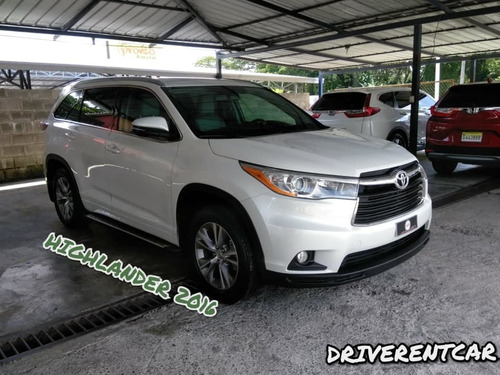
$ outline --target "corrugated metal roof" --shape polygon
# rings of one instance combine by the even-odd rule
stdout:
[[[414,24],[422,24],[422,59],[438,57],[445,60],[464,59],[471,57],[500,56],[500,1],[462,0],[350,0],[49,0],[0,0],[0,30],[17,31],[32,31],[50,34],[98,37],[144,42],[220,48],[226,55],[256,61],[314,69],[328,70],[351,69],[403,64],[412,58]]]

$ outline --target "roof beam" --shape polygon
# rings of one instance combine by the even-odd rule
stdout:
[[[166,6],[154,4],[145,3],[137,1],[129,0],[102,0],[100,1],[111,3],[115,3],[125,5],[129,5],[142,7],[158,9],[165,10],[181,12],[187,12],[189,11],[185,9],[180,7],[176,7]]]
[[[160,41],[162,41],[166,39],[192,22],[195,18],[192,16],[188,16],[188,17],[169,30],[163,34],[157,39]]]
[[[334,55],[329,54],[320,52],[311,51],[303,49],[297,48],[289,48],[291,49],[286,49],[288,50],[296,53],[297,54],[302,54],[311,55],[328,59],[331,61],[340,60],[352,62],[360,64],[372,64],[372,62],[366,60],[355,58],[351,58]]]
[[[245,0],[248,2],[258,5],[267,9],[270,9],[285,15],[293,17],[307,22],[315,25],[324,27],[335,31],[339,31],[331,25],[317,20],[311,17],[300,14],[300,10],[292,11],[283,7],[270,3],[264,0]]]
[[[470,17],[464,17],[464,21],[465,20],[473,25],[486,31],[498,37],[500,36],[500,31],[482,23]],[[426,0],[432,5],[448,14],[452,14],[455,13],[453,10],[444,4],[439,0]]]
[[[291,56],[299,54],[304,54],[313,55],[319,57],[323,57],[330,60],[330,61],[337,60],[349,61],[352,62],[366,64],[371,62],[361,59],[341,57],[336,55],[329,54],[318,51],[311,51],[299,48],[291,48],[286,50],[294,52],[285,56]],[[265,44],[266,42],[262,40],[253,38],[237,33],[230,31],[222,31],[225,33],[245,39],[252,41],[259,44]]]
[[[408,61],[410,62],[382,63],[371,66],[360,67],[321,71],[321,73],[325,75],[334,74],[343,74],[347,73],[360,72],[383,69],[390,69],[394,68],[407,67],[412,65],[412,61]],[[500,52],[495,52],[497,53],[480,54],[464,56],[457,56],[440,59],[438,63],[444,63],[457,62],[465,60],[480,60],[490,58],[500,58]],[[438,61],[431,59],[422,60],[422,65],[427,65],[434,64]],[[308,68],[311,69],[318,69],[316,68]]]
[[[303,40],[275,45],[265,48],[257,48],[240,52],[224,54],[225,57],[238,57],[246,55],[256,54],[275,50],[292,48],[310,44],[319,43],[350,37],[358,37],[363,35],[387,30],[413,26],[419,24],[424,24],[442,21],[445,20],[476,16],[500,12],[500,6],[491,6],[491,7],[457,12],[429,17],[423,17],[381,25],[367,27],[351,31],[347,31],[333,35],[326,35]]]
[[[76,37],[83,37],[101,39],[117,40],[141,43],[149,43],[186,47],[209,48],[222,48],[221,44],[212,43],[190,42],[160,41],[145,37],[136,37],[123,35],[109,34],[103,34],[95,32],[77,31],[67,30],[69,31],[62,31],[61,29],[47,28],[49,27],[43,28],[39,26],[35,27],[0,24],[0,30],[5,31],[28,32],[49,35],[60,35]],[[237,48],[233,48],[234,51]]]
[[[99,3],[100,3],[100,0],[93,0],[88,4],[72,18],[61,28],[63,31],[67,31],[72,27],[86,15]]]
[[[193,6],[187,1],[189,0],[175,0],[183,4],[186,8],[203,27],[217,40],[223,45],[221,46],[227,47],[227,43],[214,31],[213,27],[209,25]]]
[[[300,14],[304,10],[298,10],[292,11],[280,6],[270,3],[265,0],[245,0],[247,1],[265,8],[270,9],[295,18],[305,21],[314,25],[319,26],[338,33],[342,34],[345,30],[334,25],[320,21],[310,17]],[[397,48],[408,51],[413,51],[413,48],[405,45],[393,42],[388,42],[382,39],[373,38],[368,36],[360,36],[359,38],[367,41]],[[424,53],[430,55],[429,53],[423,52]]]
[[[254,20],[238,24],[234,24],[230,26],[220,29],[226,31],[227,30],[256,24],[257,23],[263,22],[282,17],[285,15],[279,12],[278,14],[261,18]],[[320,8],[326,6],[343,1],[345,0],[331,0],[297,9],[293,12],[300,13],[308,10]]]
[[[260,45],[265,45],[269,46],[273,45],[264,41],[264,40],[251,37],[248,36],[240,33],[221,28],[219,29],[215,29],[216,31],[230,35],[249,41],[253,42]]]
[[[179,7],[171,7],[152,4],[142,3],[132,0],[128,1],[122,0],[93,0],[88,4],[61,28],[63,31],[67,31],[77,23],[84,17],[97,5],[102,2],[111,3],[115,3],[124,5],[135,6],[165,10],[181,12],[188,12],[187,10]]]

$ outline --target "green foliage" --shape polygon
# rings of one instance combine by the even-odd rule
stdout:
[[[407,84],[411,83],[412,77],[412,71],[411,67],[399,67],[401,68],[383,69],[379,69],[371,71],[340,74],[328,75],[324,75],[324,92],[328,92],[338,88],[374,86],[403,84]],[[247,61],[230,58],[222,60],[223,69],[234,70],[255,71],[261,73],[277,74],[310,77],[318,77],[319,73],[318,71],[297,68],[293,67],[251,62]],[[500,59],[476,60],[476,81],[485,81],[489,75],[496,80],[500,80]],[[452,79],[458,83],[460,79],[461,66],[461,62],[451,62],[449,63],[441,63],[441,80],[448,80]],[[422,66],[420,81],[434,81],[435,77],[435,64]],[[198,61],[194,66],[216,68],[216,59],[213,57],[205,57]],[[314,84],[306,84],[304,89],[311,94],[317,94],[318,85]],[[467,82],[470,75],[471,61],[466,63],[466,72]]]
[[[489,75],[496,80],[500,79],[500,59],[485,59],[476,61],[476,82],[486,81]],[[443,80],[453,79],[457,84],[460,80],[461,66],[461,62],[453,62],[449,63],[441,63],[441,73],[440,78]],[[435,64],[424,66],[421,81],[434,81],[435,77]],[[467,61],[465,72],[466,82],[470,81],[472,61]]]
[[[270,64],[266,64],[259,63],[257,66],[257,72],[264,73],[278,74],[285,75],[301,76],[306,77],[318,77],[319,74],[318,71],[302,69],[293,67],[286,66],[282,66]]]
[[[228,58],[226,59],[222,59],[222,65],[223,69],[231,70],[246,71],[256,71],[256,63],[238,59]],[[212,68],[216,69],[216,58],[212,56],[209,56],[202,58],[195,63],[196,68],[197,67]]]
[[[448,80],[452,79],[458,83],[460,79],[461,67],[461,62],[452,62],[448,63],[441,63],[441,67],[440,80]],[[425,65],[422,69],[421,77],[421,81],[431,82],[435,80],[435,72],[436,66],[434,63],[429,65]]]

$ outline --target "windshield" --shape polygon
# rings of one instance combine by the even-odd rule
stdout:
[[[196,87],[163,87],[164,90],[188,124],[195,135],[201,138],[236,138],[275,134],[286,132],[294,132],[318,130],[327,128],[312,118],[306,113],[279,95],[262,87],[234,86],[198,86]]]

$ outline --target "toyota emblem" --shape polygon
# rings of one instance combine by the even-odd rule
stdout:
[[[395,184],[397,188],[401,190],[405,189],[408,185],[409,183],[409,179],[408,174],[404,171],[398,171],[396,175],[396,179]]]

